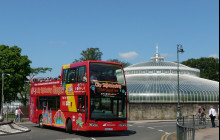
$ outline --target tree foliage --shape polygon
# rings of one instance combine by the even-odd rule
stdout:
[[[26,55],[22,56],[21,53],[21,48],[14,46],[10,47],[5,45],[0,45],[0,74],[5,73],[4,82],[4,101],[7,102],[15,101],[18,97],[17,98],[17,93],[19,93],[23,91],[24,90],[24,86],[25,84],[28,80],[27,75],[28,77],[31,72],[30,62],[31,64],[31,62]],[[2,81],[1,84],[1,88],[2,86]],[[2,80],[2,76],[0,79]],[[11,75],[6,75],[9,74]]]
[[[82,51],[81,54],[82,57],[80,59],[76,59],[72,62],[75,63],[80,62],[88,60],[99,60],[99,61],[103,59],[101,59],[103,54],[104,53],[100,52],[99,48],[87,48],[87,49]],[[121,61],[117,59],[108,59],[110,60],[106,60],[112,62],[120,63],[124,66],[122,67],[126,67],[130,65],[132,65],[128,62]]]
[[[50,71],[51,73],[52,69],[53,68],[44,67],[46,68],[42,67],[37,67],[39,68],[31,68],[30,79],[31,80],[37,75],[41,73],[47,73],[45,72]]]
[[[200,70],[200,77],[203,78],[212,80],[219,81],[219,60],[220,59],[211,57],[209,58],[203,57],[199,59],[193,59],[193,58],[183,62],[181,63],[183,64],[193,68],[196,68]]]
[[[81,54],[82,57],[78,60],[79,59],[76,59],[72,62],[74,63],[88,60],[101,60],[101,58],[103,54],[99,49],[100,48],[87,48],[87,49],[82,51]]]
[[[121,61],[117,59],[108,59],[110,60],[106,60],[110,62],[121,63],[122,64],[124,68],[129,66],[132,65],[128,62]]]

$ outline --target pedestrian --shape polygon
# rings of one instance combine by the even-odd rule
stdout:
[[[209,116],[211,119],[212,126],[214,129],[215,125],[216,111],[213,107],[214,106],[211,106],[209,112]]]
[[[205,108],[203,108],[200,106],[199,105],[197,113],[200,121],[199,123],[202,124],[205,122]]]
[[[20,123],[21,121],[21,114],[23,114],[24,115],[20,108],[18,110],[18,119]]]
[[[15,120],[13,121],[17,122],[18,116],[18,108],[16,108],[15,113]]]
[[[199,117],[201,116],[202,112],[202,107],[200,106],[199,105],[197,113]]]

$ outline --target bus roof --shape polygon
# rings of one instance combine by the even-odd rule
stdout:
[[[106,63],[110,64],[121,65],[122,67],[122,64],[120,63],[111,62],[107,61],[100,61],[90,60],[86,60],[88,61],[84,61],[70,64],[65,65],[64,64],[62,68],[65,69],[72,68],[73,67],[85,65],[89,63]]]

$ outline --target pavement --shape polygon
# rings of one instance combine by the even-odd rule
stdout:
[[[215,127],[217,128],[208,128],[196,130],[195,139],[196,140],[219,140],[219,127]]]
[[[205,127],[207,128],[196,129],[195,134],[195,140],[219,140],[219,121],[217,120],[215,121],[216,127],[214,128],[211,127],[211,122],[210,124]],[[177,138],[176,133],[171,134],[169,135],[170,134],[166,134],[170,136],[166,139],[169,140],[177,140]]]
[[[0,136],[7,135],[17,134],[21,133],[25,133],[31,131],[29,128],[23,126],[19,123],[15,123],[12,121],[5,122],[7,121],[3,122],[0,122]]]
[[[215,127],[217,128],[208,128],[200,129],[196,130],[195,136],[195,140],[219,140],[219,127]],[[174,134],[170,133],[173,135],[169,135],[168,133],[169,137],[167,137],[167,140],[177,140],[177,137],[175,132]]]
[[[19,123],[14,123],[13,121],[5,122],[0,122],[0,136],[5,135],[15,134],[28,132],[31,131],[31,130],[21,125],[23,124],[32,123],[27,120],[27,119],[23,122]],[[219,122],[217,125],[218,127],[214,128],[207,127],[203,129],[200,129],[196,130],[195,139],[196,140],[219,140]],[[175,122],[175,120],[143,120],[141,121],[129,121],[127,122],[131,124],[134,123],[136,124],[141,123],[147,123],[164,122]],[[172,133],[167,134],[166,139],[169,140],[177,140],[175,132],[170,132]]]

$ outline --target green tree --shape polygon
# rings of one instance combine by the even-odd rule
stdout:
[[[50,71],[51,73],[52,69],[53,68],[44,67],[46,68],[42,67],[37,67],[39,68],[31,68],[30,79],[30,81],[37,75],[41,73],[47,73],[45,72]]]
[[[15,101],[18,97],[17,98],[17,93],[19,93],[23,91],[24,90],[24,86],[25,84],[28,80],[27,75],[28,77],[31,72],[31,68],[30,66],[31,62],[26,55],[22,56],[21,53],[21,48],[14,46],[10,47],[5,45],[0,45],[0,74],[4,73],[7,74],[11,74],[8,76],[9,75],[5,75],[4,82],[4,101],[7,102]],[[0,85],[1,87],[2,85],[2,81]],[[0,79],[1,80],[2,80],[2,76]]]
[[[129,66],[132,65],[128,62],[121,61],[117,59],[108,59],[110,60],[106,60],[110,62],[121,63],[122,64],[124,68]]]
[[[193,58],[183,62],[181,63],[183,64],[190,67],[199,69],[200,71],[200,77],[203,78],[212,80],[219,81],[219,60],[220,59],[211,57],[209,58],[203,57],[199,59],[193,59]]]
[[[100,52],[99,48],[87,48],[87,49],[82,51],[81,54],[82,57],[78,60],[79,59],[76,59],[72,62],[74,63],[88,60],[101,60],[101,58],[103,54],[104,53]]]

